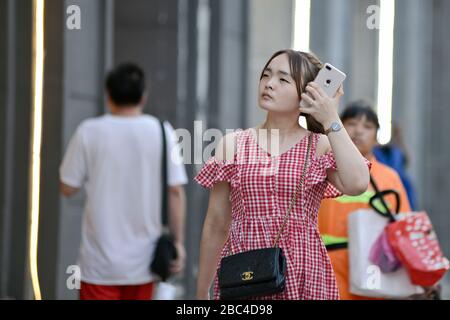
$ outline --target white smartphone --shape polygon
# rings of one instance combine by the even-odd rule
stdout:
[[[324,67],[320,70],[314,81],[316,83],[322,88],[329,97],[334,97],[337,92],[339,88],[342,84],[346,77],[346,74],[335,67],[329,63],[325,63]],[[308,107],[301,99],[300,104],[301,107]],[[309,96],[311,94],[307,93]]]

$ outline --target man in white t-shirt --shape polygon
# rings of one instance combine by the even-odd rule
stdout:
[[[70,142],[60,168],[61,193],[69,197],[84,187],[86,191],[86,199],[83,218],[81,244],[78,261],[81,271],[80,299],[151,299],[156,278],[149,270],[157,240],[162,231],[161,205],[162,163],[162,132],[159,119],[142,113],[142,109],[146,101],[145,78],[141,68],[131,64],[124,64],[118,66],[107,75],[106,88],[110,113],[97,118],[85,120],[80,124]],[[183,186],[188,181],[173,128],[166,122],[165,131],[167,139],[168,203],[169,227],[175,239],[178,256],[171,266],[173,272],[178,274],[184,267],[185,259],[184,236],[185,210],[185,195]]]

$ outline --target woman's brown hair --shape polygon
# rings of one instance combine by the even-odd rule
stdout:
[[[265,71],[272,60],[279,55],[286,54],[289,61],[291,74],[296,84],[297,92],[300,100],[301,95],[305,90],[308,83],[313,81],[323,66],[322,62],[318,59],[316,55],[312,53],[308,53],[289,49],[285,49],[274,53],[264,67],[259,80],[261,80]],[[307,124],[307,129],[315,133],[324,133],[324,127],[310,115],[302,114],[301,115],[305,116]]]

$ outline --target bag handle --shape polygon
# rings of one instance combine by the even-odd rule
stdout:
[[[162,216],[162,223],[163,227],[167,227],[169,222],[167,211],[168,207],[167,186],[167,144],[165,131],[164,124],[164,120],[159,120],[162,133],[162,156],[161,163],[162,167],[161,172],[161,190],[162,198],[161,202]]]
[[[390,210],[384,199],[385,195],[392,194],[396,197],[396,209],[395,214],[399,213],[400,209],[400,197],[399,193],[395,190],[391,189],[380,191],[377,186],[372,176],[370,176],[370,182],[375,191],[375,195],[370,198],[369,203],[372,208],[379,214],[384,217],[388,218],[390,222],[395,222],[396,220],[393,214]],[[381,211],[374,203],[376,199],[379,199],[381,203],[385,210],[385,212]]]
[[[277,247],[278,245],[279,240],[284,229],[288,221],[288,218],[292,210],[295,203],[297,197],[304,183],[304,179],[306,174],[307,167],[310,153],[311,145],[312,135],[310,132],[309,135],[308,144],[306,158],[304,164],[302,175],[299,183],[293,195],[288,209],[286,214],[282,225],[279,230],[277,235],[274,241],[273,247]]]

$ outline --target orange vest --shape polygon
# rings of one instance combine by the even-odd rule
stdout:
[[[325,243],[342,240],[348,238],[347,229],[347,219],[349,214],[359,209],[371,209],[367,201],[374,193],[371,184],[368,189],[364,194],[355,197],[347,196],[343,196],[333,199],[323,199],[319,212],[319,229]],[[408,212],[411,210],[407,195],[400,178],[394,170],[372,158],[371,175],[377,185],[378,190],[393,189],[399,192],[400,196],[400,212]],[[358,296],[351,294],[349,290],[349,272],[348,249],[337,249],[328,251],[334,271],[339,289],[341,299],[346,300],[352,300],[369,299],[371,298]],[[392,212],[394,212],[396,204],[394,195],[388,195],[385,199]]]

